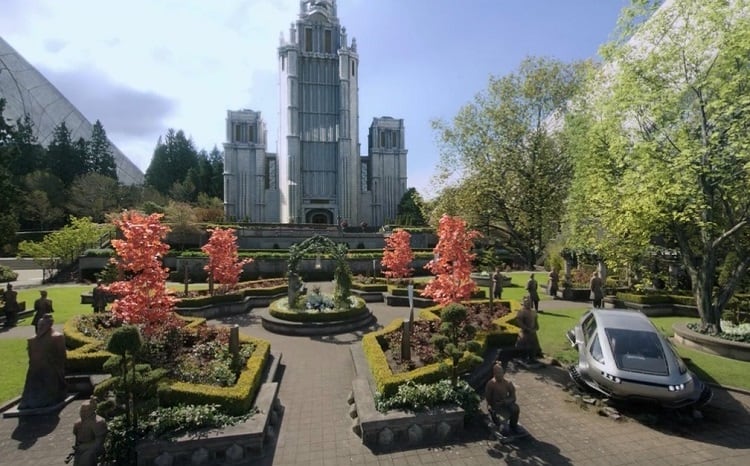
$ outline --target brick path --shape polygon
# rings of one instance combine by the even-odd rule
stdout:
[[[650,426],[648,413],[642,413],[643,421],[628,418],[618,421],[598,415],[595,408],[583,409],[562,388],[569,383],[567,375],[562,368],[548,367],[534,371],[510,370],[508,376],[516,384],[521,411],[521,422],[533,436],[514,445],[498,446],[482,428],[472,428],[452,445],[399,451],[379,452],[366,448],[352,431],[346,400],[350,390],[353,370],[349,347],[358,343],[364,333],[405,316],[406,310],[371,302],[370,307],[378,318],[377,324],[371,329],[329,337],[286,337],[265,332],[255,314],[223,319],[217,323],[239,324],[244,332],[271,341],[273,350],[283,353],[283,371],[279,396],[284,411],[276,444],[268,446],[265,456],[252,463],[262,465],[406,465],[429,464],[454,465],[644,465],[657,464],[750,465],[750,396],[717,389],[713,403],[704,410],[705,419],[681,424],[662,422]],[[43,465],[62,464],[73,443],[72,428],[81,402],[75,402],[63,410],[58,416],[21,424],[15,419],[0,419],[0,465]],[[563,312],[566,307],[581,307],[581,303],[568,303],[561,301],[542,301],[542,309]]]

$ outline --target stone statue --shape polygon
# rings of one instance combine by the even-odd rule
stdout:
[[[104,449],[104,443],[107,432],[107,426],[105,420],[96,414],[97,401],[94,396],[88,401],[84,402],[81,406],[80,411],[80,420],[75,422],[73,432],[75,437],[74,456],[74,466],[97,466],[98,460]]]
[[[53,319],[50,314],[46,314],[40,318],[37,327],[37,333],[35,337],[29,339],[27,344],[29,359],[29,364],[22,396],[18,406],[18,410],[42,408],[54,406],[64,401],[67,393],[64,371],[66,360],[65,336],[52,329]]]

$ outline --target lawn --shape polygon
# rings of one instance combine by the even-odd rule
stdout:
[[[67,285],[63,286],[58,286],[42,287],[48,291],[48,298],[53,301],[54,315],[54,320],[56,324],[62,324],[72,317],[84,313],[89,313],[93,312],[92,305],[81,305],[81,293],[91,292],[93,287],[89,285]],[[25,301],[27,310],[33,309],[33,304],[35,300],[39,298],[39,290],[43,288],[18,289],[18,301]],[[32,316],[29,316],[19,321],[19,325],[31,325]]]
[[[28,362],[28,357],[26,351],[26,339],[0,339],[0,358],[3,362],[3,373],[0,379],[0,403],[20,395],[23,389]]]

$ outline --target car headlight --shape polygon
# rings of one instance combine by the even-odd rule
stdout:
[[[671,392],[681,391],[685,389],[685,384],[683,383],[675,385],[670,385],[668,386],[668,390]]]
[[[601,371],[602,376],[611,381],[615,383],[621,383],[621,379],[618,377],[608,373]]]

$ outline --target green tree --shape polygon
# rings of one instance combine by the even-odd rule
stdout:
[[[654,13],[647,22],[642,20],[653,2],[636,2],[625,13],[623,31],[636,31],[631,41],[621,40],[602,49],[609,62],[580,107],[580,114],[569,121],[567,131],[575,149],[575,173],[568,217],[571,244],[583,244],[585,236],[600,238],[599,249],[609,261],[621,261],[638,254],[645,254],[655,246],[675,247],[691,279],[693,292],[705,331],[719,332],[721,314],[750,265],[749,230],[750,213],[750,156],[747,133],[750,122],[750,20],[747,16],[747,1],[727,2],[720,0],[691,1],[677,0]],[[719,271],[731,253],[732,266],[720,281]]]
[[[167,194],[175,182],[181,183],[186,180],[190,168],[197,169],[198,163],[198,155],[192,141],[186,137],[182,130],[177,131],[169,129],[164,139],[160,138],[155,149],[153,157],[145,175],[146,184],[150,185],[163,194]]]
[[[461,109],[451,123],[435,120],[433,127],[438,133],[441,143],[441,161],[436,181],[441,185],[455,187],[456,202],[462,210],[461,215],[476,227],[485,226],[504,241],[506,248],[525,258],[528,267],[535,264],[547,242],[557,236],[571,175],[571,165],[564,146],[549,123],[565,111],[569,100],[579,91],[589,65],[585,63],[566,64],[556,60],[543,58],[527,58],[520,65],[517,71],[501,78],[491,77],[486,91],[477,95],[474,101]]]
[[[12,242],[18,227],[18,204],[20,197],[20,193],[15,185],[13,181],[13,174],[11,168],[11,164],[14,158],[13,138],[15,137],[15,128],[8,124],[5,120],[3,114],[5,106],[5,100],[0,97],[0,246],[4,246]]]
[[[92,172],[75,178],[68,191],[68,197],[67,210],[73,215],[81,217],[90,217],[94,222],[101,223],[105,222],[107,214],[125,206],[118,205],[119,201],[118,193],[119,189],[118,182],[113,178],[96,172]]]
[[[15,149],[14,157],[10,163],[10,169],[19,181],[24,176],[36,170],[43,168],[46,155],[46,150],[38,142],[34,132],[34,125],[28,113],[23,119],[18,119],[16,123],[16,130],[13,138],[13,142]]]
[[[46,169],[60,178],[66,187],[70,185],[76,176],[86,173],[87,169],[87,152],[85,140],[80,139],[74,143],[71,139],[71,134],[66,125],[65,122],[61,122],[54,130],[53,139],[48,148],[47,153],[47,164]]]
[[[407,189],[407,190],[402,197],[397,208],[397,216],[396,223],[405,226],[426,226],[427,222],[424,213],[424,202],[421,196],[414,187]]]
[[[98,119],[94,124],[91,137],[88,144],[88,161],[89,171],[117,180],[116,163],[113,155],[110,146],[106,133],[103,126]]]
[[[19,244],[19,255],[30,257],[43,269],[43,276],[48,277],[64,266],[70,264],[77,259],[84,250],[91,247],[98,246],[100,237],[112,227],[105,225],[98,225],[92,222],[90,218],[77,218],[71,216],[68,225],[45,236],[43,240],[38,242],[24,241]]]

